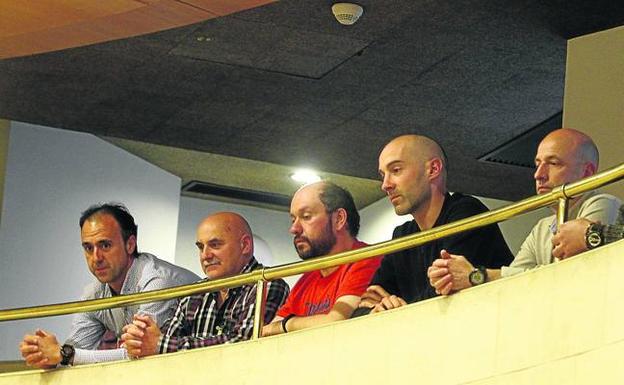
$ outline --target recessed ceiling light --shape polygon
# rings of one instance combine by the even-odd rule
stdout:
[[[317,182],[321,180],[320,176],[314,171],[309,169],[299,169],[290,175],[291,179],[298,182],[306,184]]]

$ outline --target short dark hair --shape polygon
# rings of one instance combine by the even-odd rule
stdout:
[[[80,229],[82,229],[84,222],[88,219],[97,214],[108,214],[114,217],[120,227],[123,240],[127,242],[131,235],[137,236],[138,227],[128,209],[123,204],[110,202],[108,203],[99,203],[91,206],[81,213],[79,223]],[[132,256],[138,256],[138,247],[136,247]]]
[[[342,207],[347,212],[347,221],[350,233],[354,238],[358,234],[360,226],[360,217],[352,196],[350,192],[343,188],[331,182],[324,182],[319,197],[319,198],[325,207],[327,212],[331,213]]]

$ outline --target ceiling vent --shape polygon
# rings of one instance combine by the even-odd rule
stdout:
[[[203,198],[211,198],[217,200],[254,206],[288,211],[290,204],[290,197],[284,195],[232,187],[220,185],[194,180],[185,184],[182,188],[182,192],[186,193],[191,196],[199,195]]]
[[[541,123],[490,152],[478,158],[481,161],[510,165],[530,168],[534,168],[534,160],[538,145],[547,134],[557,129],[562,127],[562,112],[559,112]]]

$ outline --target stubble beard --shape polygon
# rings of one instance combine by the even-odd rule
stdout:
[[[309,247],[307,250],[300,250],[295,243],[295,248],[297,252],[301,259],[305,260],[329,254],[331,250],[336,243],[336,238],[333,232],[333,227],[330,220],[325,229],[319,238],[312,240],[304,236],[297,237],[300,239],[304,240],[308,243]]]

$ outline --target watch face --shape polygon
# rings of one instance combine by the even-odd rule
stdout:
[[[70,364],[72,360],[75,353],[75,350],[73,346],[68,344],[66,344],[61,347],[61,351],[60,351],[62,358],[61,363],[62,365],[66,365]]]
[[[73,352],[74,348],[68,345],[63,345],[62,348],[62,354],[65,356],[70,356]]]
[[[484,283],[485,281],[485,276],[481,270],[477,269],[474,269],[469,275],[469,280],[472,285],[479,285]]]
[[[587,244],[593,248],[601,245],[602,240],[600,236],[601,235],[596,232],[590,232],[587,236]]]

